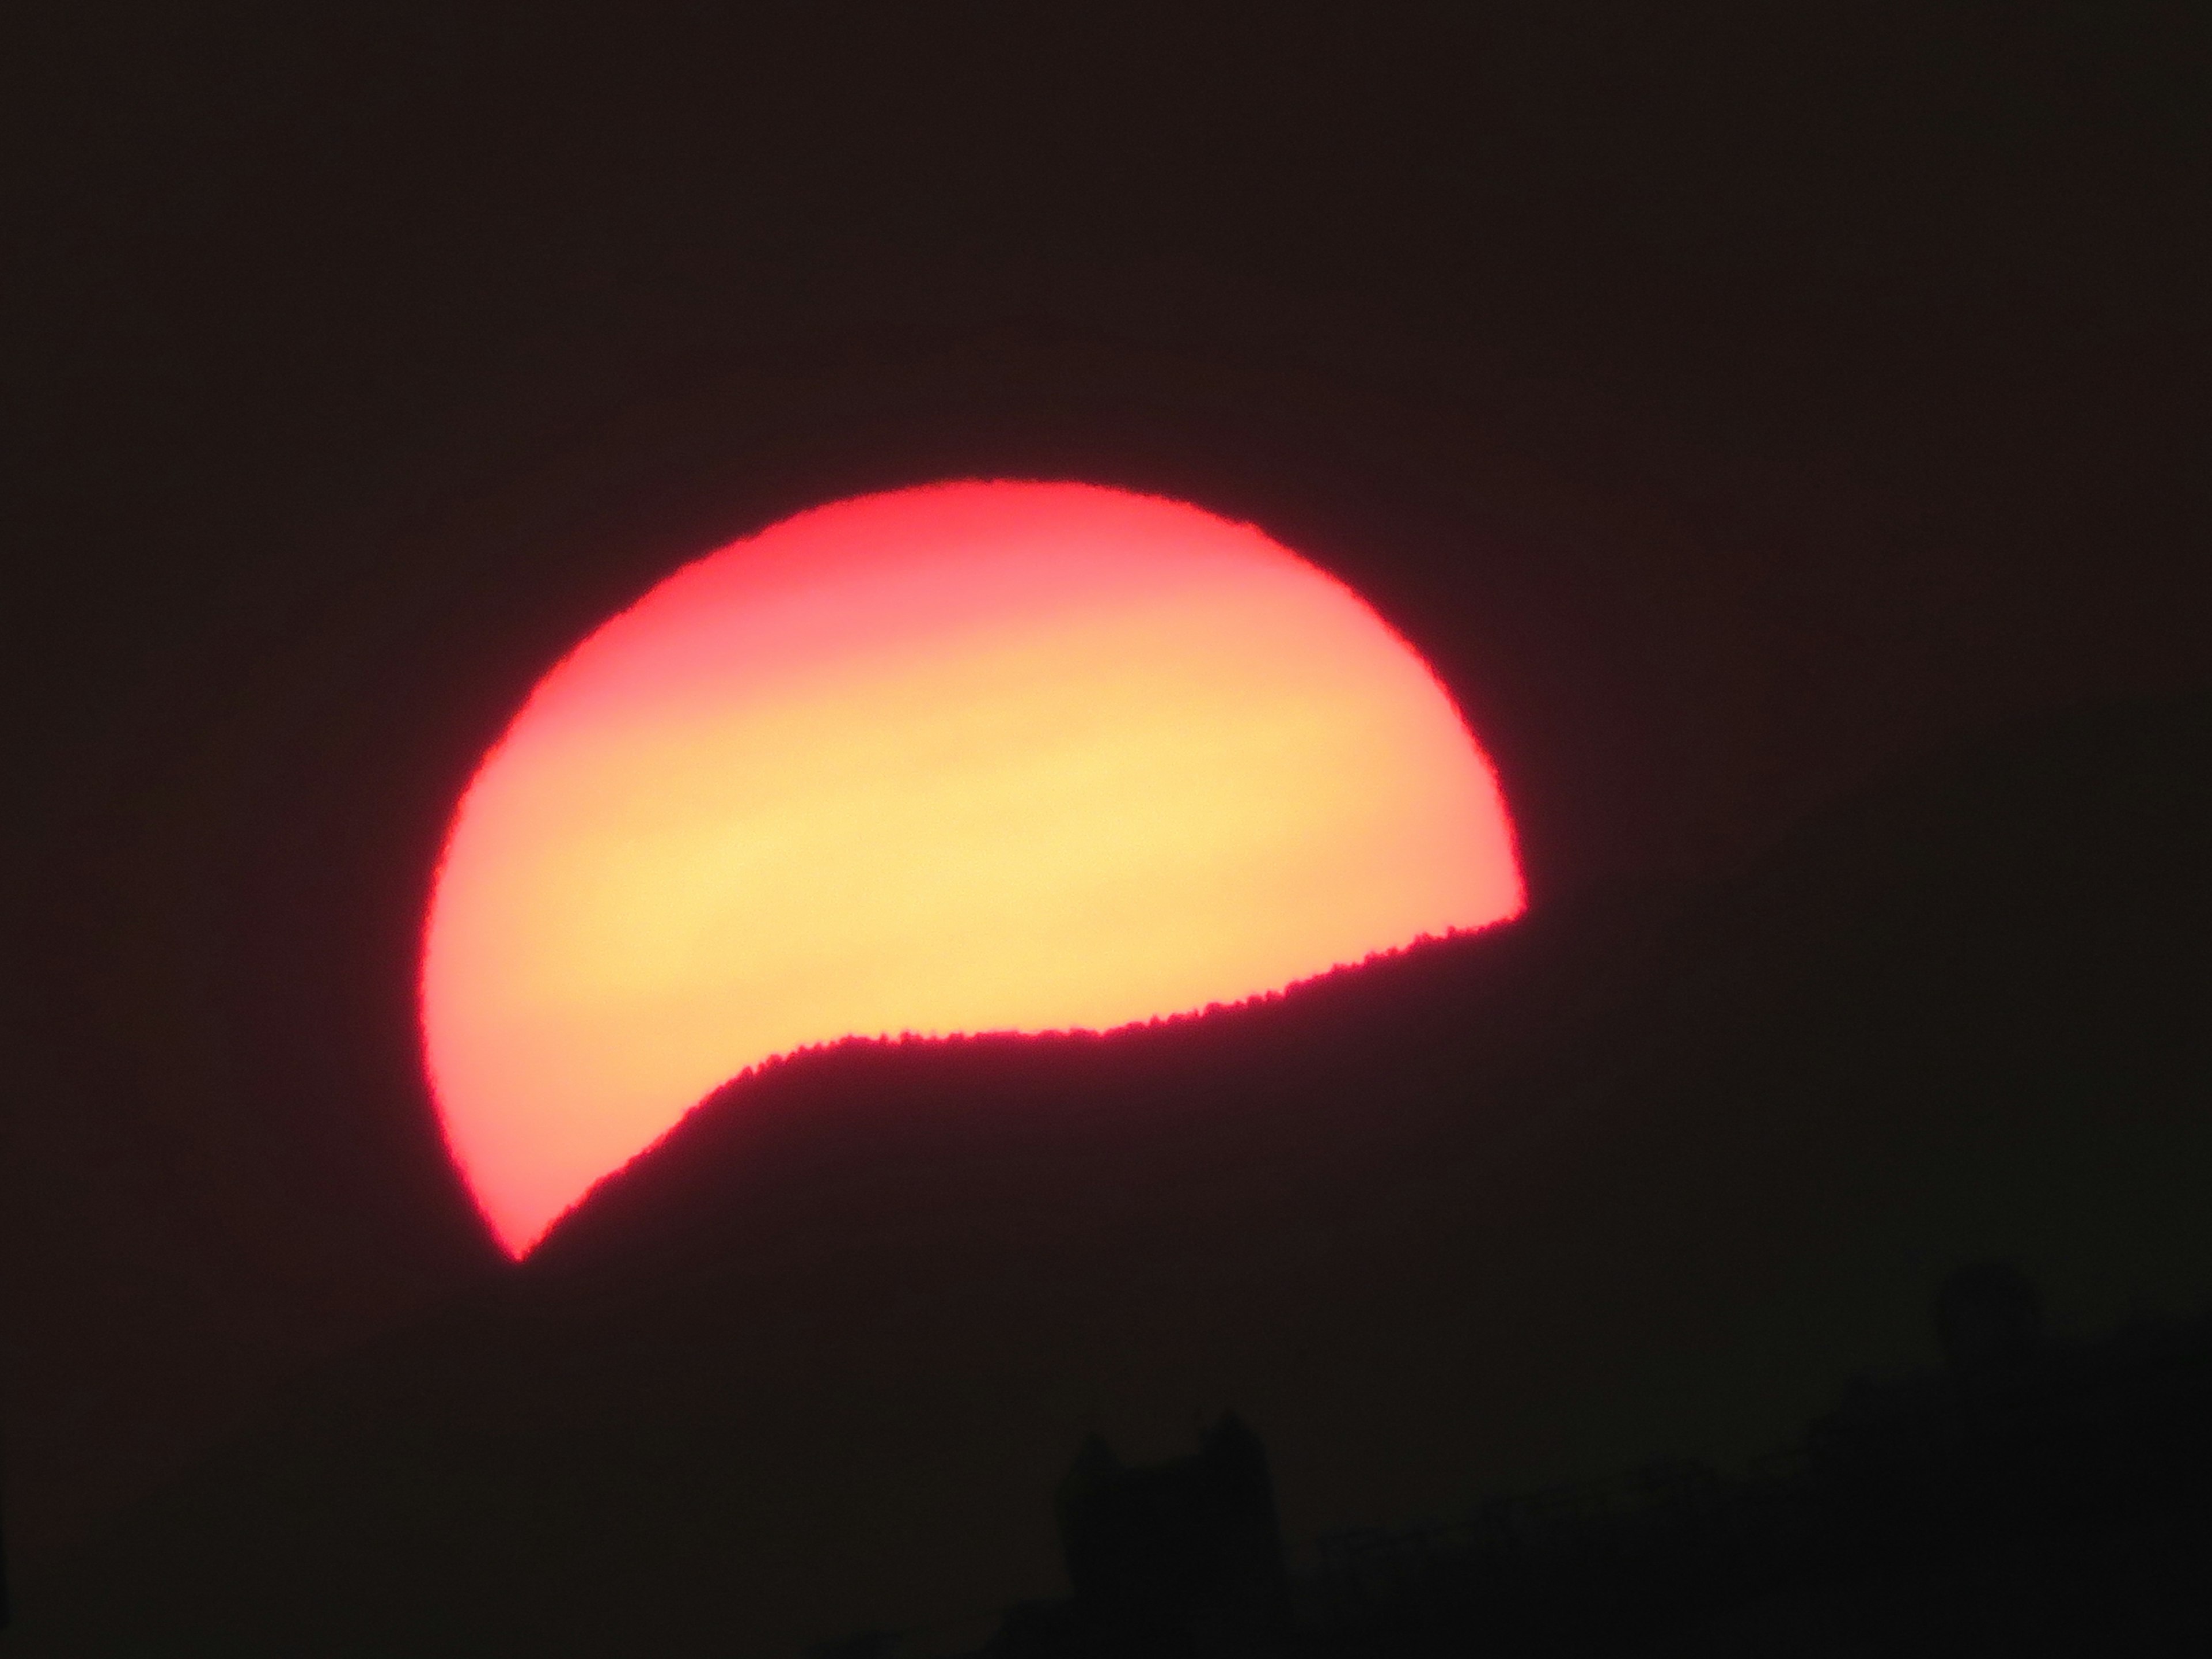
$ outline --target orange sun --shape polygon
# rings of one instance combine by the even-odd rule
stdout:
[[[1257,994],[1417,938],[1505,919],[1523,905],[1510,828],[1491,767],[1426,665],[1348,589],[1258,532],[1180,503],[1082,485],[974,482],[868,496],[805,513],[684,568],[586,639],[544,678],[472,780],[453,823],[428,917],[420,991],[426,1062],[449,1144],[499,1239],[519,1255],[595,1182],[655,1141],[705,1094],[762,1059],[842,1036],[1106,1028]]]

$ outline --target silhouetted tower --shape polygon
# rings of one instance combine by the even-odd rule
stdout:
[[[1976,1374],[2017,1368],[2036,1357],[2042,1338],[2042,1309],[2039,1295],[2027,1277],[2008,1263],[1989,1261],[1962,1267],[1948,1276],[1938,1291],[1934,1309],[1939,1338],[1947,1364],[1959,1374]]]
[[[1242,1626],[1271,1626],[1288,1616],[1287,1572],[1265,1446],[1243,1419],[1230,1413],[1203,1434],[1198,1454],[1158,1465],[1127,1468],[1097,1435],[1085,1442],[1058,1491],[1055,1506],[1066,1560],[1078,1603],[1094,1617],[1114,1622],[1224,1622]]]

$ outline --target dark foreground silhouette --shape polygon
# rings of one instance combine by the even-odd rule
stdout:
[[[1410,1538],[1455,1564],[1339,1627],[1346,1651],[1419,1651],[1468,1628],[1452,1598],[1488,1597],[1482,1617],[1531,1651],[1646,1619],[1713,1651],[1819,1651],[1799,1632],[1844,1580],[1787,1565],[1863,1561],[1856,1629],[1912,1632],[1924,1583],[2015,1585],[1941,1606],[2039,1609],[2045,1562],[2094,1547],[2118,1562],[2160,1560],[2159,1538],[2068,1519],[2111,1494],[2057,1485],[2022,1489],[2038,1434],[2069,1469],[2182,1443],[2165,1428],[2130,1443],[2125,1425],[2175,1421],[2098,1350],[2043,1346],[2017,1386],[2027,1437],[1985,1480],[1974,1449],[2008,1443],[1942,1424],[2011,1421],[2012,1382],[1941,1382],[1877,1388],[1830,1411],[1853,1371],[1906,1376],[1931,1363],[1929,1285],[1977,1259],[2011,1259],[2047,1287],[2073,1329],[2109,1328],[2130,1309],[2197,1305],[2212,1283],[2212,723],[2203,699],[2068,717],[1998,734],[1891,780],[1710,890],[1650,890],[1544,902],[1522,922],[1434,943],[1250,1006],[1107,1036],[858,1043],[771,1066],[707,1101],[662,1144],[594,1192],[520,1268],[303,1381],[58,1571],[18,1586],[9,1656],[791,1656],[825,1633],[1048,1601],[1068,1570],[1043,1516],[1076,1448],[1101,1432],[1133,1469],[1230,1406],[1266,1438],[1282,1536],[1302,1548],[1351,1524],[1465,1513],[1481,1492],[1546,1489],[1634,1466],[1657,1449],[1735,1469],[1829,1412],[1806,1469],[1761,1483],[1658,1482],[1655,1498],[1772,1550],[1707,1546],[1697,1525],[1663,1530],[1676,1565],[1639,1568],[1633,1528],[1339,1539],[1340,1583],[1376,1583]],[[1925,1541],[2013,1520],[2040,1543],[1945,1555]],[[1960,1353],[2008,1351],[2005,1317],[1951,1321]],[[1777,1575],[1727,1590],[1732,1626],[1692,1606],[1713,1574]]]
[[[1054,1506],[1072,1595],[1014,1607],[975,1659],[1082,1659],[1088,1656],[1398,1656],[1496,1654],[2200,1654],[2212,1650],[2212,1310],[2189,1323],[2137,1323],[2095,1342],[2045,1343],[2035,1292],[2018,1271],[1993,1262],[1962,1269],[1942,1287],[1936,1313],[1947,1364],[1881,1386],[1859,1382],[1792,1447],[1731,1479],[1696,1463],[1651,1463],[1612,1480],[1485,1501],[1450,1522],[1326,1535],[1316,1568],[1294,1576],[1287,1566],[1263,1449],[1233,1414],[1208,1430],[1195,1456],[1127,1469],[1095,1437],[1078,1454]],[[925,1632],[865,1632],[811,1648],[809,1659],[886,1659],[945,1650]]]

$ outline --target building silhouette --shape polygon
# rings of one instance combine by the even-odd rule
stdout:
[[[1265,1446],[1241,1418],[1230,1412],[1202,1432],[1196,1454],[1152,1465],[1125,1466],[1098,1435],[1084,1443],[1055,1494],[1054,1509],[1073,1594],[1066,1601],[1018,1607],[981,1652],[994,1659],[1148,1652],[1168,1656],[1255,1656],[1281,1651],[1291,1626],[1290,1583]]]

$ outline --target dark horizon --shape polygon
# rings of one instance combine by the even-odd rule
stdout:
[[[1735,1470],[1832,1404],[1854,1371],[1906,1372],[1933,1358],[1926,1297],[1952,1267],[1992,1255],[2020,1261],[2044,1287],[2060,1338],[2205,1303],[2212,1271],[2200,1175],[2212,1147],[2205,1034],[2194,1015],[2209,896],[2193,871],[2212,805],[2212,699],[2201,696],[2014,725],[1844,805],[1732,881],[1600,893],[1312,981],[1293,994],[1108,1036],[850,1042],[795,1057],[732,1083],[565,1219],[532,1256],[299,1381],[231,1443],[53,1577],[45,1594],[90,1651],[144,1651],[215,1620],[241,1653],[332,1640],[330,1608],[367,1651],[495,1644],[510,1611],[562,1585],[563,1618],[531,1639],[586,1649],[630,1632],[675,1653],[747,1640],[768,1653],[852,1626],[1052,1592],[1058,1571],[1036,1508],[1085,1431],[1150,1455],[1182,1440],[1188,1412],[1235,1405],[1269,1443],[1291,1535],[1406,1519],[1501,1488],[1553,1486],[1666,1455]]]

